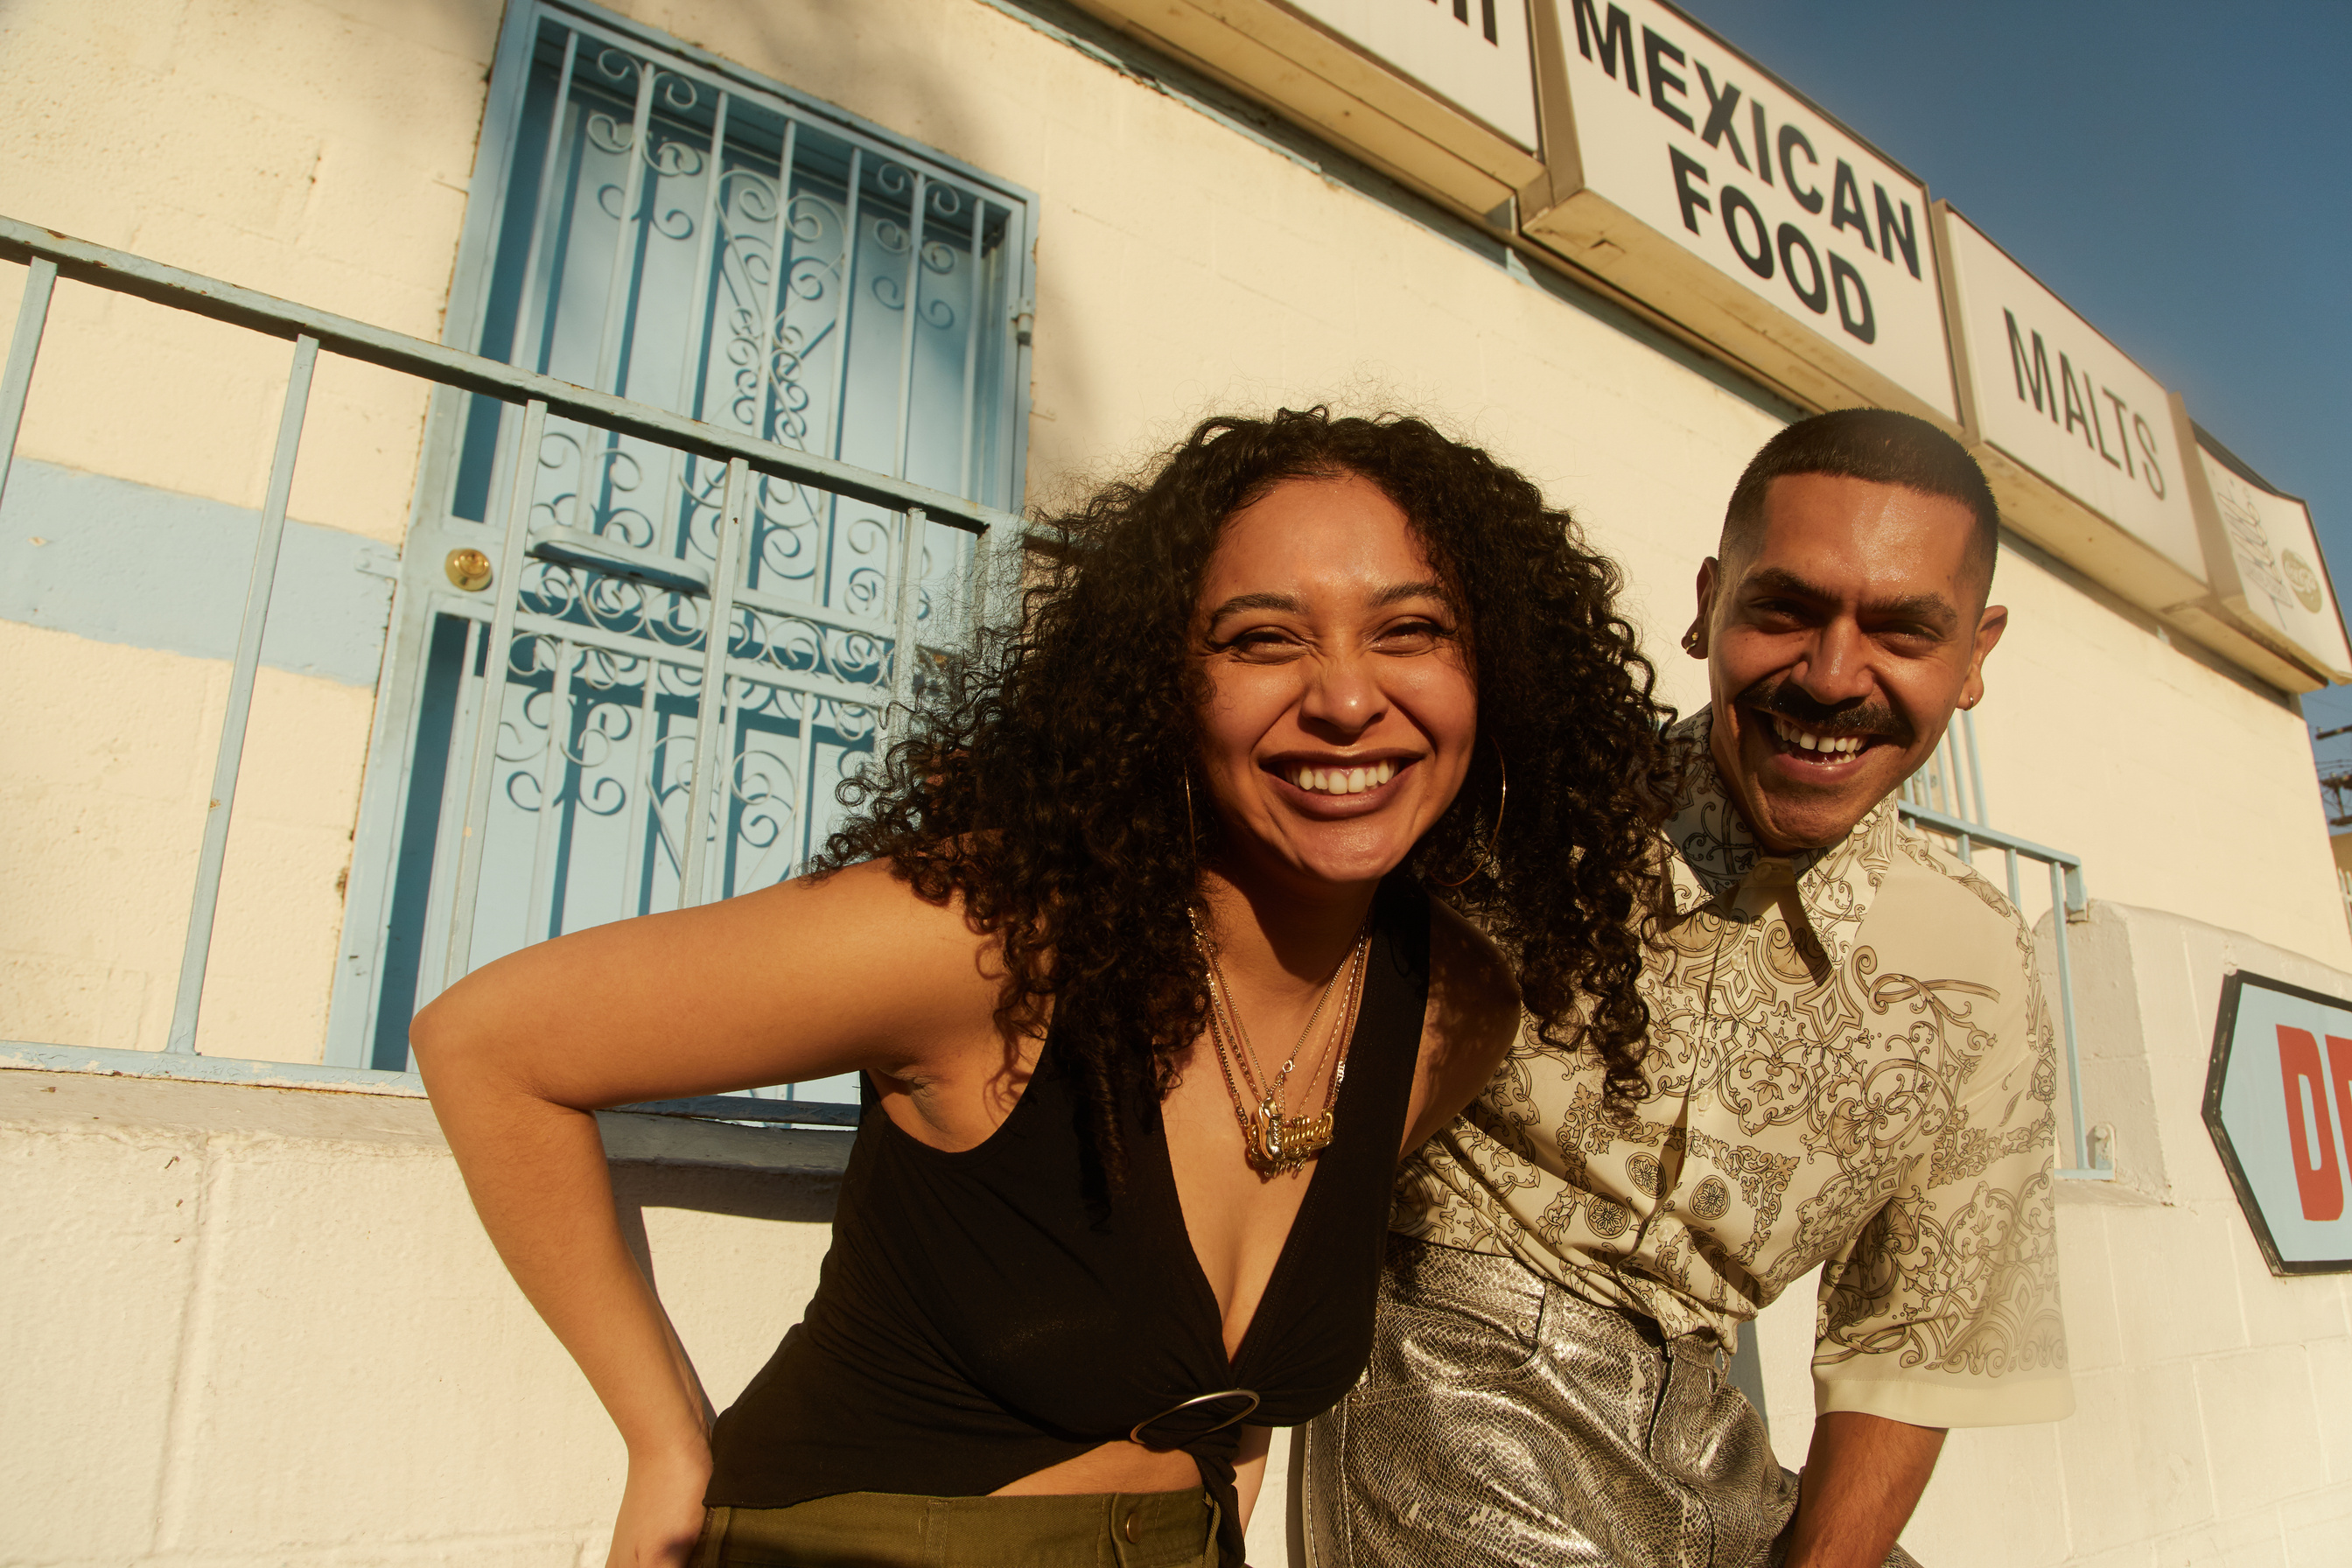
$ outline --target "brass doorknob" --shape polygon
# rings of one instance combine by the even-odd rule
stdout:
[[[461,548],[449,552],[445,562],[445,571],[449,581],[462,591],[478,592],[488,586],[493,576],[492,565],[487,554],[478,549]]]

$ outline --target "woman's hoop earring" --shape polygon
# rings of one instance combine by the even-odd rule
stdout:
[[[1187,815],[1188,837],[1188,849],[1197,849],[1197,825],[1195,817],[1188,767],[1181,776],[1182,784]]]
[[[1499,745],[1490,733],[1488,738],[1496,758],[1499,782],[1496,816],[1487,842],[1482,850],[1475,863],[1459,879],[1448,881],[1431,877],[1427,879],[1433,886],[1447,889],[1459,888],[1488,867],[1499,839],[1499,831],[1507,801],[1507,773]]]

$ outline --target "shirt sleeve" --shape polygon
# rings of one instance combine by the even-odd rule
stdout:
[[[1979,883],[1971,891],[2008,918],[1950,922],[1983,932],[1979,963],[1955,967],[1987,978],[1988,984],[1882,977],[1889,1006],[1912,1007],[1924,1022],[1909,1037],[1934,1043],[1878,1068],[1885,1086],[1865,1101],[1896,1116],[1917,1106],[1912,1135],[1890,1150],[1879,1174],[1888,1196],[1870,1220],[1822,1268],[1813,1373],[1818,1412],[1855,1411],[1931,1427],[1991,1426],[2057,1420],[2074,1409],[2058,1292],[2053,1174],[2055,1075],[2054,1041],[2030,934],[2000,896]]]

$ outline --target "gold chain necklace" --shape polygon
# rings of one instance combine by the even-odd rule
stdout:
[[[1210,1035],[1243,1137],[1245,1162],[1265,1180],[1300,1170],[1332,1141],[1336,1098],[1344,1079],[1347,1052],[1360,1001],[1370,933],[1369,917],[1353,945],[1351,955],[1335,968],[1282,1069],[1269,1080],[1242,1026],[1219,961],[1217,948],[1192,916],[1192,931],[1211,972]],[[1286,1116],[1282,1096],[1300,1056],[1343,973],[1350,976],[1341,1007],[1334,1017],[1330,1046],[1339,1053],[1320,1112],[1311,1118]],[[1234,1078],[1236,1068],[1250,1094],[1246,1100]]]

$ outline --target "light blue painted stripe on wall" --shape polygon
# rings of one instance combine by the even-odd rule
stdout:
[[[232,658],[259,521],[256,511],[48,464],[18,459],[0,510],[0,617],[97,640],[224,660]],[[261,653],[265,663],[280,669],[366,687],[375,683],[384,645],[399,556],[388,546],[345,531],[289,521]]]

